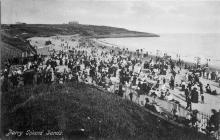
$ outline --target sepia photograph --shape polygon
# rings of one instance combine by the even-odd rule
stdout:
[[[0,0],[0,12],[1,34],[0,41],[1,51],[0,60],[1,64],[0,97],[0,140],[220,140],[220,0]]]

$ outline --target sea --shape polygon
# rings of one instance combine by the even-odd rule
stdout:
[[[188,62],[196,62],[199,60],[201,64],[203,64],[208,63],[210,67],[211,66],[215,68],[220,69],[220,33],[207,33],[198,34],[200,33],[192,34],[185,34],[180,33],[176,34],[160,34],[160,37],[140,37],[118,38],[107,38],[99,39],[99,41],[106,43],[123,48],[127,48],[132,51],[136,51],[138,49],[142,49],[145,53],[147,50],[149,54],[162,56],[165,52],[169,55],[174,59],[181,59]]]

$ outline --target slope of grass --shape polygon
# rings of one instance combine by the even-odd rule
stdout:
[[[33,130],[37,131],[42,130],[46,131],[51,130],[55,131],[62,130],[66,139],[79,138],[88,138],[119,139],[165,139],[169,140],[186,139],[202,139],[206,140],[211,139],[190,129],[180,128],[158,118],[148,113],[142,108],[135,104],[129,101],[121,99],[120,97],[111,93],[100,91],[99,89],[83,84],[77,86],[73,83],[68,83],[64,85],[53,85],[49,86],[47,85],[29,86],[15,90],[11,89],[8,93],[3,93],[2,114],[3,112],[3,132],[7,133],[9,129],[22,131]],[[84,129],[84,132],[79,130]]]
[[[28,24],[24,25],[3,25],[2,27],[6,32],[7,33],[13,36],[18,35],[24,38],[26,38],[36,36],[46,36],[59,35],[57,34],[64,35],[68,35],[79,34],[83,36],[87,36],[96,37],[100,35],[104,35],[119,34],[117,35],[124,34],[126,37],[126,34],[133,34],[136,36],[140,35],[142,36],[151,37],[158,36],[158,35],[151,33],[146,33],[142,32],[132,31],[126,29],[113,27],[104,26],[86,25],[79,24],[75,25],[63,24]]]

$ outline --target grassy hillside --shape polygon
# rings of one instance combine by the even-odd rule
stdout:
[[[123,100],[119,97],[111,93],[105,92],[94,87],[83,84],[77,85],[73,83],[69,83],[62,85],[48,85],[28,86],[7,92],[8,93],[3,93],[2,99],[3,129],[4,133],[8,133],[8,129],[24,131],[31,130],[45,130],[43,131],[52,130],[56,131],[59,130],[63,130],[65,139],[81,138],[88,139],[94,138],[111,139],[122,139],[157,140],[161,139],[165,140],[190,140],[188,139],[197,140],[195,139],[204,140],[208,140],[211,139],[190,129],[180,128],[156,117],[146,112],[145,109],[127,100]],[[51,139],[60,138],[58,137],[54,137]],[[85,131],[81,131],[82,128]],[[18,137],[23,139],[24,137]]]
[[[123,36],[130,35],[137,36],[153,37],[158,36],[158,35],[150,33],[138,32],[134,31],[130,31],[126,29],[120,28],[111,27],[105,26],[85,25],[77,24],[78,25],[60,24],[26,24],[24,25],[3,25],[3,27],[2,27],[6,32],[12,36],[16,36],[17,35],[23,38],[26,38],[36,36],[43,36],[62,35],[68,35],[79,34],[83,36],[97,37],[102,36],[113,36],[117,37],[118,34],[120,36],[125,35]]]

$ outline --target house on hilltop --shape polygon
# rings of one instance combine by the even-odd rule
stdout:
[[[26,23],[22,22],[17,22],[14,24],[21,25],[26,25]]]
[[[77,21],[71,21],[67,23],[70,25],[78,25],[80,23]]]

